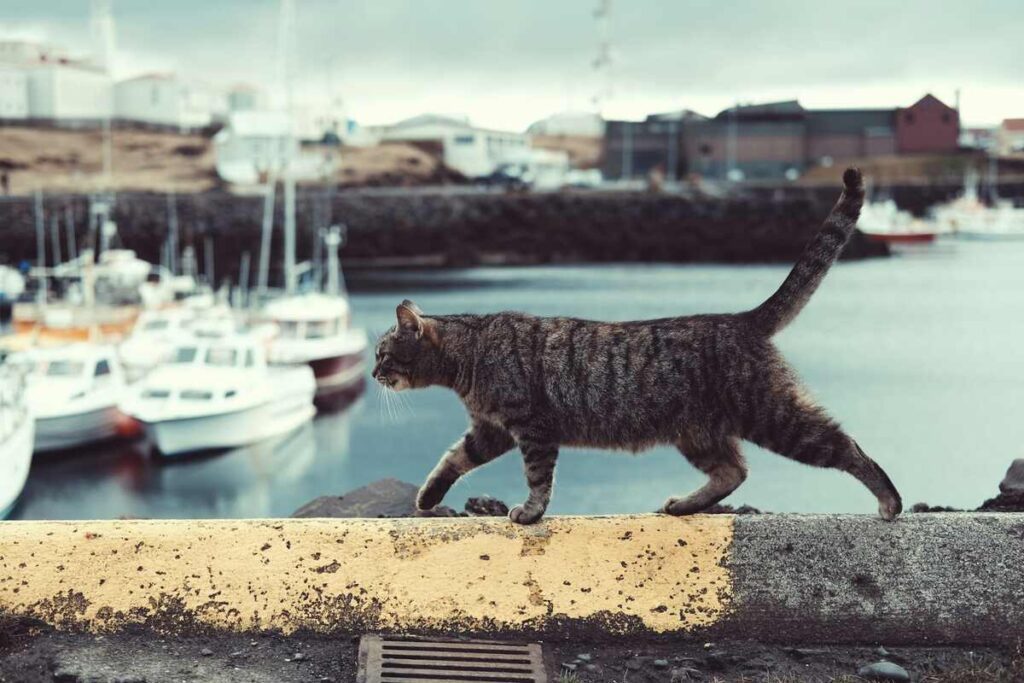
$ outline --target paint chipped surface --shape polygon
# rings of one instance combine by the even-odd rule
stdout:
[[[102,633],[138,623],[166,632],[217,629],[343,632],[394,630],[428,632],[458,630],[543,632],[585,622],[608,632],[681,633],[718,622],[731,600],[730,578],[724,560],[732,541],[732,516],[699,516],[682,519],[647,515],[622,517],[552,517],[533,527],[520,527],[498,518],[355,520],[12,522],[0,524],[0,612],[35,617],[62,628],[82,628]]]

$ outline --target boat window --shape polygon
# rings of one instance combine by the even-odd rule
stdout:
[[[280,337],[291,339],[298,338],[299,334],[299,323],[296,321],[282,321],[279,323],[280,333]]]
[[[45,369],[45,375],[49,377],[66,377],[79,376],[83,374],[85,368],[84,363],[75,361],[65,360],[54,360],[46,364]]]
[[[194,362],[197,355],[197,347],[181,347],[176,349],[172,357],[170,362],[173,363],[185,364]]]
[[[255,360],[254,353],[252,349],[247,349],[246,354],[245,363],[245,367],[253,367],[255,364]]]
[[[234,389],[230,389],[232,390],[227,390],[224,395],[225,400],[226,399],[231,398],[237,395],[237,391]]]
[[[320,339],[326,337],[329,333],[327,321],[309,321],[306,326],[306,337],[309,339]]]
[[[236,349],[230,348],[212,348],[207,351],[205,362],[209,365],[219,367],[228,367],[236,365],[238,354]]]
[[[102,358],[96,365],[94,376],[97,377],[103,376],[111,374],[111,368],[108,360]]]
[[[170,395],[170,391],[163,389],[147,389],[142,392],[142,398],[149,399],[167,399]]]
[[[142,331],[152,332],[161,331],[168,329],[170,325],[169,321],[165,320],[152,320],[142,324]]]
[[[186,400],[208,400],[212,399],[212,392],[200,390],[183,390],[180,394],[181,399]]]

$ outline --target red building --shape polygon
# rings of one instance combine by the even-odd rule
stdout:
[[[929,93],[909,107],[897,109],[895,113],[896,151],[901,154],[912,153],[946,153],[955,152],[958,148],[960,126],[958,110],[948,106]]]

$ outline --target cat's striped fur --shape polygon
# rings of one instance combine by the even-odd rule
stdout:
[[[738,314],[701,315],[619,323],[539,317],[518,313],[428,316],[407,300],[397,307],[398,324],[379,339],[374,377],[393,390],[443,385],[456,391],[469,412],[471,427],[440,460],[419,492],[418,506],[425,510],[436,506],[458,477],[518,446],[521,451],[530,492],[527,500],[510,511],[512,521],[529,524],[542,518],[550,499],[556,460],[561,446],[583,446],[638,451],[657,444],[674,444],[689,461],[708,476],[707,483],[691,494],[667,500],[660,510],[676,516],[697,512],[723,499],[745,480],[747,469],[739,446],[742,438],[802,463],[846,471],[861,481],[877,497],[882,518],[892,521],[901,511],[901,498],[884,471],[819,407],[812,402],[770,339],[797,315],[813,293],[853,232],[865,196],[860,172],[849,168],[844,175],[845,191],[778,291],[756,309]]]

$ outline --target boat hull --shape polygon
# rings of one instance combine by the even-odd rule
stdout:
[[[196,452],[231,449],[256,443],[272,437],[288,433],[309,421],[315,413],[310,394],[306,392],[291,394],[249,407],[239,411],[169,420],[152,423],[143,423],[147,436],[163,456],[177,456]]]
[[[883,233],[865,233],[869,240],[876,242],[881,242],[891,244],[922,244],[934,242],[938,233],[930,232],[926,233],[887,234]]]
[[[364,354],[360,352],[313,360],[307,362],[313,372],[316,382],[316,400],[321,401],[350,391],[363,381],[365,369]]]
[[[24,416],[19,425],[15,427],[4,441],[0,443],[0,520],[7,517],[20,496],[28,477],[33,449],[34,431],[34,420]]]
[[[124,418],[115,406],[105,406],[81,413],[41,418],[37,418],[35,432],[35,452],[45,452],[70,449],[111,439],[119,435]]]

